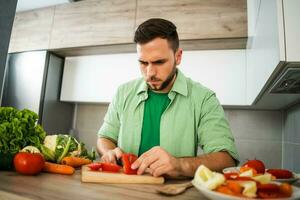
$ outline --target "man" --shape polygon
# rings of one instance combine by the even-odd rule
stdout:
[[[228,123],[224,116],[224,112],[213,92],[183,75],[177,68],[181,61],[182,55],[182,50],[179,46],[178,36],[175,25],[169,21],[163,19],[153,18],[142,23],[136,30],[134,40],[137,45],[138,59],[143,78],[131,81],[119,87],[116,95],[110,105],[102,126],[98,133],[97,150],[102,156],[102,161],[115,163],[121,156],[123,152],[139,155],[138,159],[132,164],[131,169],[138,169],[138,174],[142,174],[146,171],[154,176],[162,176],[177,177],[182,176],[193,177],[198,165],[203,164],[215,171],[220,171],[226,167],[234,166],[238,160],[238,156]],[[202,148],[205,154],[197,156],[198,145]]]

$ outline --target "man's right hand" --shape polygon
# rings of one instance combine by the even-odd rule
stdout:
[[[108,150],[103,154],[101,158],[101,162],[107,162],[116,164],[118,159],[120,159],[123,153],[121,149],[118,147],[115,148],[111,150]]]

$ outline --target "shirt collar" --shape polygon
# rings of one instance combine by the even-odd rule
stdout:
[[[187,82],[186,78],[182,72],[178,69],[177,70],[177,76],[172,88],[171,89],[169,93],[174,92],[178,93],[184,96],[187,96],[188,92],[187,87]],[[138,87],[137,91],[137,95],[141,94],[142,93],[146,93],[148,89],[148,86],[145,81],[142,81]]]

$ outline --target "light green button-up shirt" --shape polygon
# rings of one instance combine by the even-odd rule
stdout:
[[[222,108],[214,93],[200,84],[186,77],[179,70],[173,86],[168,95],[171,101],[169,105],[163,113],[161,117],[160,132],[160,146],[176,157],[196,156],[198,145],[202,148],[204,153],[208,153],[222,151],[227,151],[234,159],[238,161],[238,155],[230,129]],[[141,137],[142,123],[143,125],[144,103],[148,96],[147,93],[148,86],[142,78],[124,84],[119,87],[117,93],[110,104],[102,126],[98,132],[98,136],[108,138],[116,142],[123,151],[138,154]]]

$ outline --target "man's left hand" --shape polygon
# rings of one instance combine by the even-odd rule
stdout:
[[[132,169],[138,169],[137,174],[140,175],[144,173],[146,171],[156,177],[163,175],[167,175],[171,177],[178,177],[180,174],[181,168],[179,159],[176,158],[170,154],[165,150],[162,148],[158,146],[152,148],[148,151],[142,154],[131,166]]]

